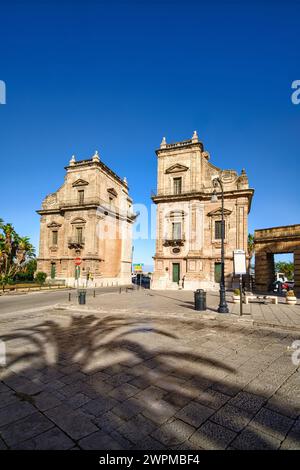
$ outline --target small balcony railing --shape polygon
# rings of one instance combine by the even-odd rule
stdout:
[[[165,238],[163,242],[163,246],[167,247],[170,246],[174,247],[179,246],[183,246],[186,240],[184,235],[183,235],[179,238]]]
[[[68,240],[68,244],[69,248],[80,248],[84,247],[85,243],[85,241],[84,237],[79,238],[77,237],[69,237]]]

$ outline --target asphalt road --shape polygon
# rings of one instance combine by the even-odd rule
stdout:
[[[60,303],[64,303],[68,301],[69,294],[70,292],[73,300],[77,294],[76,289],[65,289],[57,291],[46,291],[18,294],[0,295],[0,314],[19,312],[25,310],[36,309],[53,305]],[[106,293],[118,291],[120,287],[108,287],[102,288],[95,289],[96,293],[96,296]],[[87,295],[93,296],[94,289],[88,289]]]

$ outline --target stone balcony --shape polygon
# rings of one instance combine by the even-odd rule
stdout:
[[[168,247],[174,247],[183,246],[186,240],[185,235],[182,235],[181,237],[177,239],[178,238],[165,238],[163,241],[163,246]]]
[[[75,237],[69,237],[68,240],[68,247],[71,248],[83,248],[85,244],[85,238],[83,237],[79,239],[80,238],[73,236]]]

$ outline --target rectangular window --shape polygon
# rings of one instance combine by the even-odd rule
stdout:
[[[81,227],[77,227],[76,230],[76,239],[77,243],[82,243],[83,239],[83,228]]]
[[[83,204],[84,202],[84,190],[79,190],[78,193],[78,200],[79,204]]]
[[[172,224],[172,239],[175,240],[181,240],[181,223],[179,222],[175,222],[173,223]]]
[[[215,240],[223,238],[222,237],[222,221],[215,221]],[[224,223],[224,239],[225,237],[225,221]]]
[[[57,245],[58,243],[58,232],[56,231],[52,231],[52,245]]]
[[[175,195],[180,194],[181,194],[182,190],[182,178],[180,177],[173,179],[173,185],[174,193]]]

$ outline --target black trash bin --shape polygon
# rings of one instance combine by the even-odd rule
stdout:
[[[81,305],[86,304],[86,290],[79,290],[78,293],[78,303]]]
[[[206,292],[202,289],[198,289],[194,292],[195,310],[201,311],[205,311],[206,309]]]

